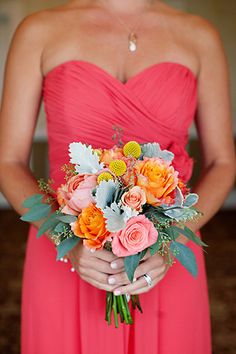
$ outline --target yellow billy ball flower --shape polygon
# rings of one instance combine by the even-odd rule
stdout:
[[[141,146],[135,141],[129,141],[129,142],[125,144],[123,148],[123,152],[126,157],[129,156],[133,156],[131,157],[138,158],[141,154]]]
[[[123,160],[115,159],[117,160],[112,160],[109,165],[109,169],[117,176],[121,176],[125,173],[127,169],[126,164]]]
[[[97,181],[99,183],[104,180],[105,181],[107,181],[113,179],[113,176],[108,172],[103,172],[98,176]]]

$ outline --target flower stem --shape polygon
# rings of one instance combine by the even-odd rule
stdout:
[[[115,326],[117,329],[119,326],[118,322],[117,307],[117,300],[115,295],[113,293],[113,306],[112,304],[114,314]]]
[[[124,302],[123,295],[119,295],[120,299],[121,307],[124,318],[126,324],[129,324],[128,319],[126,307]]]
[[[128,324],[132,324],[133,322],[132,315],[131,317],[130,311],[129,309],[126,295],[125,294],[121,296],[123,296],[124,303],[127,313]]]
[[[111,323],[111,317],[113,298],[113,293],[111,292],[107,292],[106,295],[106,316],[105,318],[108,323],[109,326]]]
[[[120,319],[123,324],[124,320],[124,315],[122,310],[121,301],[121,297],[120,295],[118,296],[117,297],[118,310],[120,315]]]

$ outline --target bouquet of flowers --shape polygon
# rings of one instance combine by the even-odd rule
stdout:
[[[80,142],[74,142],[69,145],[70,163],[62,167],[65,174],[65,182],[55,192],[52,187],[52,181],[47,182],[39,181],[40,188],[44,193],[34,195],[24,201],[23,205],[30,210],[21,219],[28,222],[44,219],[42,226],[38,229],[37,237],[42,236],[45,232],[49,232],[57,247],[57,260],[61,259],[79,242],[92,251],[100,250],[104,247],[112,252],[118,257],[124,257],[125,270],[130,281],[133,282],[135,270],[149,249],[151,255],[158,253],[166,256],[168,264],[172,265],[176,257],[193,276],[197,276],[197,266],[195,257],[191,249],[175,240],[181,233],[197,244],[207,246],[186,226],[184,222],[198,218],[201,214],[193,205],[198,201],[198,195],[191,192],[179,177],[172,164],[174,154],[166,150],[162,150],[157,142],[141,144],[135,141],[130,141],[125,144],[118,144],[110,149],[93,149],[91,145],[87,145]],[[118,328],[119,320],[129,325],[133,322],[129,307],[129,298],[125,295],[116,296],[111,292],[107,292],[106,301],[106,320],[111,324],[113,312],[115,325]],[[132,307],[142,310],[138,295],[130,295]],[[60,208],[52,213],[51,204],[57,200]]]

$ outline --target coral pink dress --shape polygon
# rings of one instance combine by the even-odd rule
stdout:
[[[36,240],[36,229],[31,226],[27,247],[23,283],[22,312],[22,354],[211,354],[209,311],[206,276],[202,249],[189,242],[198,262],[199,276],[195,279],[177,262],[168,272],[164,279],[147,293],[140,295],[144,314],[134,311],[134,326],[120,325],[119,330],[108,326],[104,319],[105,311],[105,291],[99,290],[82,280],[77,274],[70,271],[70,265],[56,261],[56,250],[52,243],[45,237]],[[153,65],[135,75],[124,84],[96,65],[82,60],[72,60],[60,64],[49,72],[44,79],[43,88],[43,96],[47,120],[49,148],[50,175],[55,181],[56,185],[63,183],[63,174],[60,170],[61,165],[68,161],[68,144],[74,141],[78,141],[108,148],[114,145],[112,138],[114,125],[122,127],[124,131],[123,141],[136,140],[140,143],[158,141],[162,148],[167,148],[175,153],[175,165],[184,181],[188,181],[191,175],[193,162],[184,149],[188,140],[188,129],[194,118],[197,104],[197,79],[191,70],[182,64],[171,62],[165,62]]]

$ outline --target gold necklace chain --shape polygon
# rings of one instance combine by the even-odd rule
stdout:
[[[129,27],[125,21],[113,11],[107,9],[102,0],[99,0],[103,7],[105,7],[107,11],[109,11],[119,22],[123,27],[125,27],[128,33],[128,47],[129,51],[133,53],[134,52],[137,50],[137,41],[138,37],[136,31],[139,26],[140,26],[142,17],[145,11],[142,12],[138,18],[138,19],[132,28]],[[146,7],[146,12],[151,6],[152,0],[150,0],[149,4]]]

